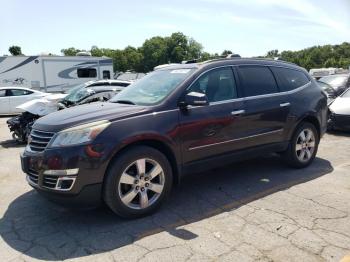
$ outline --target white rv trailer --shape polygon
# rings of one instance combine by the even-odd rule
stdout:
[[[0,56],[0,86],[12,86],[27,87],[47,92],[60,92],[68,90],[72,86],[92,80],[110,79],[113,74],[113,68],[112,59],[102,57],[80,56]]]

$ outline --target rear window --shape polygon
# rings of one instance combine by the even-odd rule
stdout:
[[[78,69],[77,70],[77,74],[79,78],[95,78],[97,76],[97,72],[96,69],[92,68],[80,68]]]
[[[350,98],[350,88],[346,90],[341,96],[342,97],[346,98]]]
[[[306,84],[310,81],[304,73],[300,71],[291,69],[276,67],[270,67],[274,74],[275,74],[277,82],[281,92],[293,90],[302,86]]]
[[[242,84],[244,91],[245,97],[255,96],[268,94],[277,93],[278,91],[277,85],[273,75],[271,71],[268,67],[262,66],[240,66],[239,69],[240,80]]]

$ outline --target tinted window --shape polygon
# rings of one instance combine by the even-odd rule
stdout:
[[[218,69],[210,71],[201,76],[187,91],[187,93],[192,92],[198,92],[206,94],[208,98],[209,102],[213,102],[227,100],[237,98],[237,90],[231,68],[221,68],[223,69]]]
[[[6,96],[6,90],[0,90],[0,97],[2,97]]]
[[[295,89],[304,85],[308,83],[310,81],[307,77],[303,72],[291,69],[275,67],[271,67],[271,69],[275,75],[281,92],[285,91],[289,91]]]
[[[104,70],[103,73],[103,79],[110,79],[110,71],[108,70]]]
[[[17,89],[12,89],[10,90],[9,91],[9,95],[12,96],[19,96],[32,94],[33,92],[25,90]]]
[[[116,82],[112,82],[111,85],[114,86],[118,86],[125,87],[130,85],[130,83]]]
[[[269,68],[262,66],[240,66],[239,69],[240,78],[244,91],[245,97],[277,93],[278,91],[277,85],[273,75]]]
[[[88,87],[101,86],[107,86],[111,85],[107,82],[96,82],[98,83],[94,83],[90,85],[88,85]]]
[[[79,78],[95,78],[97,76],[97,72],[96,69],[92,68],[79,68],[81,69],[77,69],[77,74]]]

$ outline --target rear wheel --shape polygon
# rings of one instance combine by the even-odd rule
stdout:
[[[307,166],[312,163],[316,155],[318,149],[319,139],[319,135],[314,125],[308,122],[302,122],[296,129],[290,142],[287,150],[283,153],[283,157],[286,163],[291,166],[297,168],[302,168]]]
[[[169,194],[172,186],[172,172],[171,167],[166,157],[160,152],[154,148],[143,146],[137,146],[126,151],[116,158],[107,172],[104,184],[104,190],[103,194],[106,204],[118,215],[129,218],[144,216],[149,214],[155,211]]]

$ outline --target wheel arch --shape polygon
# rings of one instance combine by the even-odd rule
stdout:
[[[121,154],[127,150],[128,150],[133,147],[140,146],[148,146],[153,148],[159,151],[164,154],[164,155],[168,160],[172,168],[174,184],[179,184],[180,180],[180,171],[179,162],[174,152],[171,148],[166,142],[156,139],[143,139],[145,140],[140,140],[131,142],[127,144],[123,144],[123,146],[119,148],[118,149],[113,155],[109,161],[106,171],[107,172],[115,159]]]
[[[319,138],[321,138],[321,126],[319,121],[317,117],[316,116],[309,115],[305,116],[302,120],[301,118],[301,121],[299,121],[298,125],[303,122],[308,122],[314,125],[318,133]]]

